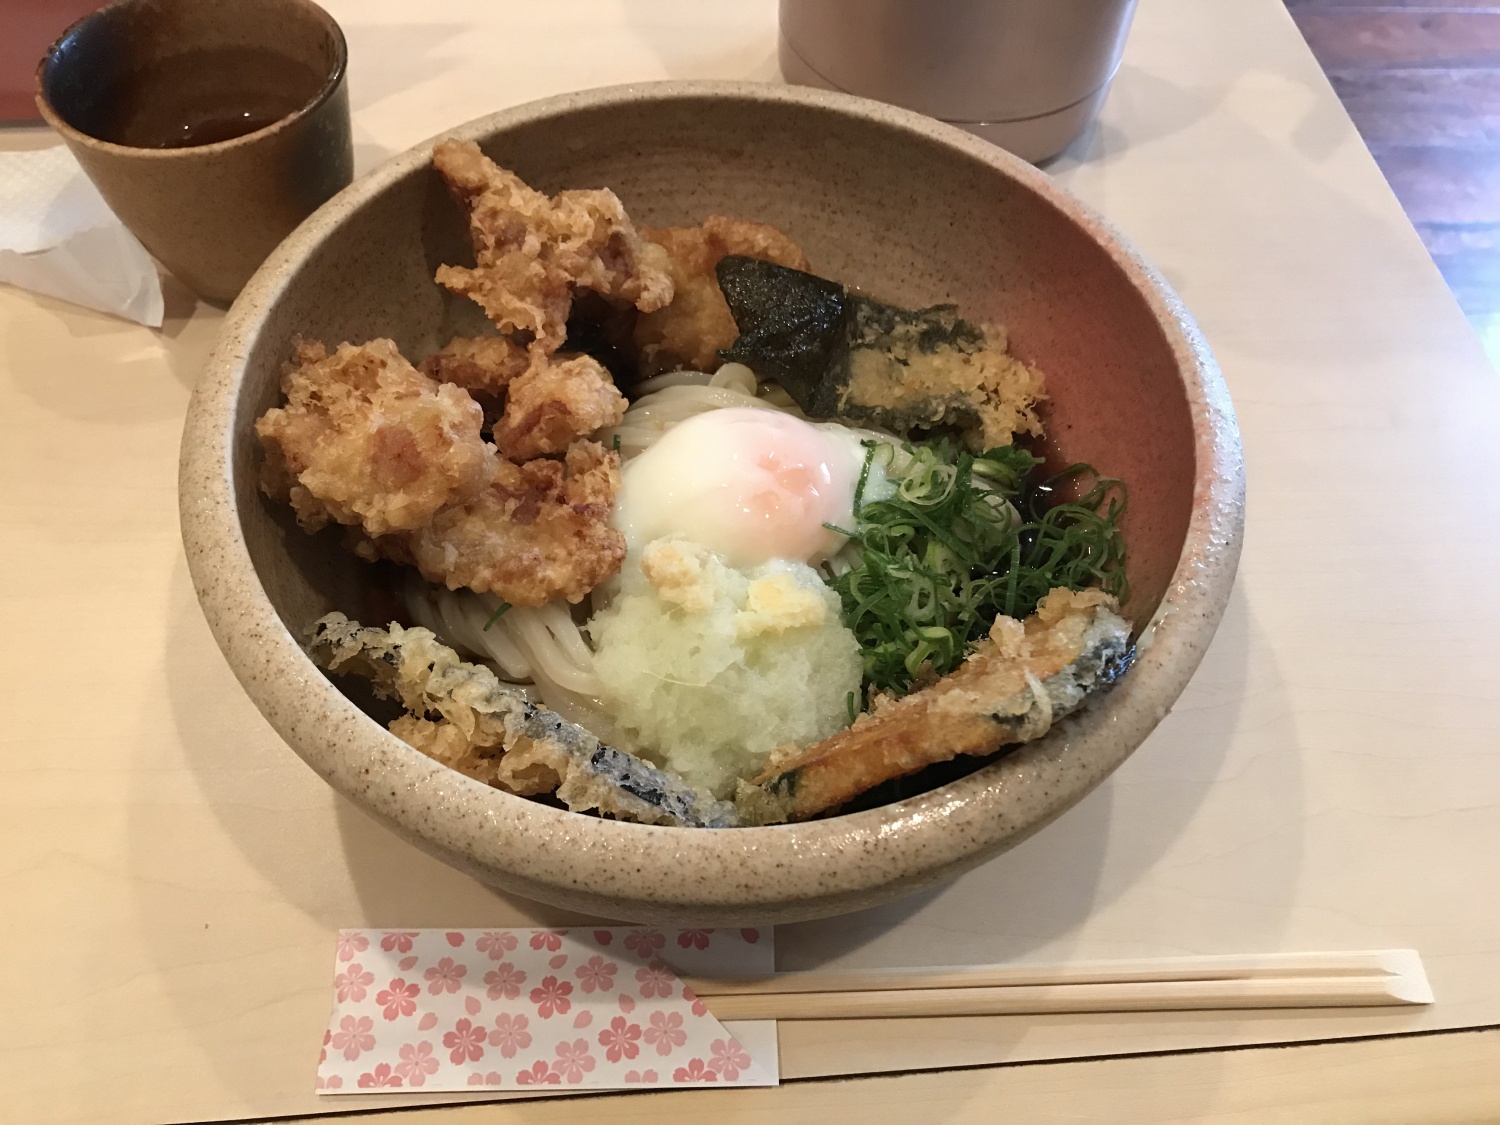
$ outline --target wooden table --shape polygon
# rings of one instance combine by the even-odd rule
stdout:
[[[409,1110],[403,1121],[607,1120],[1054,1121],[1500,1121],[1500,904],[1492,874],[1500,851],[1500,668],[1492,654],[1500,613],[1487,589],[1500,564],[1496,376],[1278,0],[1145,0],[1105,119],[1053,172],[1136,241],[1184,293],[1222,362],[1242,420],[1250,478],[1249,530],[1239,585],[1215,644],[1177,709],[1113,780],[1036,838],[940,892],[836,922],[783,928],[782,966],[1083,958],[1413,945],[1424,953],[1439,996],[1432,1009],[1335,1014],[1259,1013],[783,1025],[783,1088]],[[250,1120],[416,1104],[367,1097],[319,1101],[310,1088],[337,927],[565,923],[566,914],[492,893],[407,847],[333,795],[284,748],[239,691],[198,614],[177,540],[175,452],[183,410],[220,318],[169,283],[166,326],[154,332],[15,291],[0,291],[0,514],[5,568],[0,840],[0,1122]],[[562,89],[662,77],[774,77],[774,4],[560,0],[547,4],[339,0],[328,4],[349,33],[357,154],[362,168],[457,121]],[[49,143],[43,134],[9,131],[7,148]],[[1278,1049],[1253,1044],[1353,1039]]]

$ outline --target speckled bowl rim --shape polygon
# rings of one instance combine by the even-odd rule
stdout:
[[[1138,659],[1130,674],[1099,705],[1060,725],[1051,734],[953,783],[916,797],[864,812],[795,825],[729,830],[676,829],[623,823],[571,813],[501,792],[444,767],[402,743],[348,700],[313,664],[281,621],[256,575],[241,530],[230,470],[234,432],[251,421],[238,415],[238,395],[251,342],[300,266],[353,209],[430,160],[431,140],[418,145],[357,180],[305,221],[254,275],[225,318],[219,340],[193,394],[183,435],[180,486],[182,532],[190,570],[206,618],[233,671],[271,725],[328,783],[418,846],[487,882],[564,907],[643,921],[696,920],[721,924],[796,920],[860,909],[946,880],[1030,835],[1091,791],[1139,745],[1171,707],[1200,661],[1229,598],[1243,532],[1244,472],[1239,434],[1225,383],[1196,324],[1166,281],[1126,240],[1041,171],[968,133],[906,110],[834,92],[751,82],[669,81],[609,87],[551,97],[474,120],[439,135],[479,141],[508,129],[599,107],[715,97],[805,108],[877,124],[897,135],[939,143],[1022,184],[1091,234],[1140,292],[1173,350],[1183,380],[1196,441],[1193,505],[1186,541],[1167,593],[1142,635]]]

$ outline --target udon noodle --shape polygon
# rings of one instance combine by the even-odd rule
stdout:
[[[752,408],[778,410],[803,417],[790,398],[778,387],[773,394],[760,392],[754,372],[742,364],[723,364],[714,374],[689,371],[672,372],[644,381],[637,389],[638,396],[626,412],[621,424],[598,436],[607,446],[617,440],[622,460],[627,461],[643,452],[666,432],[687,419],[714,409],[731,408]]]
[[[463,590],[453,591],[427,583],[414,573],[404,582],[404,601],[415,623],[433,631],[445,643],[483,659],[504,681],[527,686],[529,696],[571,721],[608,731],[613,727],[598,701],[599,685],[594,669],[592,654],[566,602],[556,601],[540,607],[510,607],[496,617],[503,604],[492,595]]]

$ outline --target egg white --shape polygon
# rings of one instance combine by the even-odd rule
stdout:
[[[778,410],[727,408],[707,411],[677,424],[624,466],[613,519],[633,555],[658,538],[682,538],[703,545],[733,567],[746,568],[778,559],[815,565],[836,553],[848,540],[828,527],[853,528],[855,493],[866,457],[865,436],[835,423],[813,424]]]

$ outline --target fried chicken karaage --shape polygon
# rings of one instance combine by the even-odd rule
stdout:
[[[419,366],[431,378],[461,386],[474,395],[493,422],[493,438],[501,453],[516,462],[563,452],[574,440],[619,422],[628,404],[601,363],[588,356],[532,356],[526,347],[505,336],[456,337]]]
[[[503,417],[494,425],[493,438],[501,453],[517,463],[564,451],[578,438],[621,422],[628,403],[599,362],[587,355],[566,359],[541,362],[509,386]]]
[[[474,268],[442,265],[435,275],[440,284],[477,302],[502,332],[529,334],[533,348],[549,355],[563,346],[574,288],[587,289],[647,312],[664,307],[674,295],[665,250],[637,234],[617,196],[607,189],[564,191],[549,199],[488,159],[473,142],[446,142],[434,146],[433,161],[454,197],[467,212],[476,261]]]
[[[620,568],[625,540],[608,523],[619,480],[619,455],[582,438],[619,422],[628,404],[605,369],[591,356],[557,356],[575,291],[590,290],[615,303],[656,310],[672,298],[666,250],[639,237],[616,197],[609,191],[567,191],[549,199],[488,160],[475,145],[449,142],[434,148],[434,164],[468,214],[478,264],[472,269],[443,266],[437,280],[480,303],[501,334],[456,337],[414,369],[388,340],[342,345],[331,356],[322,345],[299,342],[282,384],[287,404],[267,412],[256,424],[267,455],[262,477],[267,494],[291,502],[303,527],[312,532],[331,521],[346,525],[356,553],[415,566],[430,581],[496,595],[514,606],[539,606],[559,597],[575,603]],[[493,426],[493,446],[480,436],[487,415]]]
[[[441,350],[425,359],[419,366],[421,371],[439,382],[452,383],[469,391],[493,395],[501,394],[511,382],[525,374],[531,365],[531,356],[527,347],[510,337],[496,335],[473,337],[453,337]]]
[[[666,250],[674,296],[667,306],[641,314],[634,328],[634,342],[639,351],[642,372],[649,375],[681,367],[710,372],[719,364],[718,351],[733,344],[739,332],[715,277],[715,265],[729,254],[768,260],[792,269],[809,270],[807,257],[795,242],[774,226],[712,215],[698,228],[643,228],[643,235]]]
[[[272,498],[290,502],[302,527],[313,532],[331,521],[356,526],[373,536],[423,527],[441,507],[475,497],[494,477],[497,460],[494,448],[481,439],[481,408],[459,387],[436,382],[409,365],[391,340],[379,339],[363,345],[341,344],[331,355],[321,343],[295,340],[293,360],[284,367],[281,386],[287,404],[270,410],[255,423],[266,453],[261,486]]]
[[[513,606],[540,606],[560,596],[575,604],[620,569],[625,554],[625,538],[608,524],[620,477],[620,456],[595,442],[579,441],[568,447],[564,462],[544,457],[519,464],[502,460],[490,486],[467,502],[441,510],[425,527],[405,534],[360,540],[355,548],[368,559],[382,557],[416,566],[428,581],[495,595]]]

